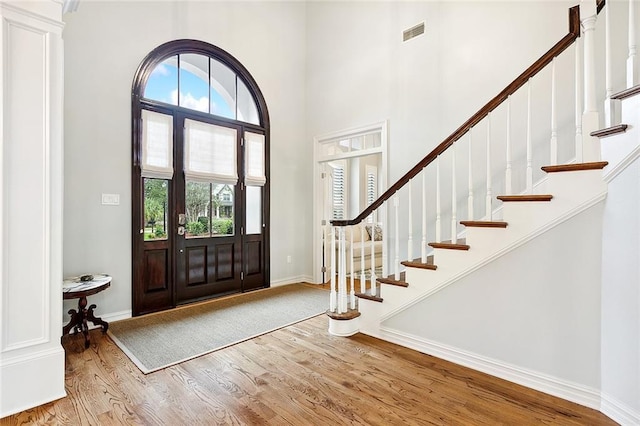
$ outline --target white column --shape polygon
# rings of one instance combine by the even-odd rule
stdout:
[[[492,175],[491,152],[491,112],[487,116],[487,126],[486,149],[486,167],[487,171],[486,180],[486,189],[485,210],[485,214],[486,220],[491,221],[492,219]]]
[[[62,273],[63,125],[63,77],[62,2],[16,2],[0,2],[0,123],[2,134],[0,138],[0,246],[0,418],[61,398],[65,396],[65,354],[60,342],[63,320]]]
[[[557,126],[557,101],[556,96],[557,92],[556,87],[556,58],[554,57],[552,61],[551,68],[552,77],[551,82],[551,126],[550,149],[550,165],[558,165]]]
[[[610,99],[613,94],[612,71],[612,61],[611,28],[611,2],[607,2],[602,12],[605,18],[605,88],[604,113],[605,127],[613,126],[618,120],[616,116],[617,114],[617,101]]]
[[[473,143],[472,132],[471,128],[468,133],[469,134],[468,155],[468,206],[467,221],[474,221],[474,200],[473,185],[474,185],[472,172],[473,168],[473,158],[472,151]]]
[[[451,221],[451,242],[456,245],[457,241],[457,207],[456,174],[457,170],[456,165],[456,145],[455,143],[451,146],[452,158],[452,176],[451,174],[452,190]]]
[[[505,182],[505,195],[511,195],[512,191],[512,158],[511,135],[511,96],[508,96],[506,103],[506,159]]]
[[[422,228],[421,251],[421,262],[426,264],[427,258],[427,191],[426,174],[426,170],[423,169],[421,173],[422,173]]]
[[[627,74],[627,88],[630,88],[638,84],[638,74],[637,53],[636,30],[635,25],[636,25],[634,0],[629,0],[629,9],[628,13],[629,17],[628,45]]]
[[[532,141],[531,118],[531,80],[529,79],[527,83],[527,109],[526,140],[526,190],[528,194],[532,194],[533,190],[533,180],[532,157]]]
[[[590,136],[590,133],[600,128],[596,99],[595,54],[595,30],[597,17],[596,12],[596,2],[592,0],[581,0],[580,7],[580,13],[583,31],[584,55],[584,95],[585,101],[582,122],[583,144],[583,161],[598,161],[600,158],[600,143],[598,138]]]
[[[330,234],[331,246],[331,261],[330,296],[330,312],[337,312],[337,287],[336,274],[338,271],[337,257],[336,250],[336,240],[338,235],[336,227],[332,226]]]
[[[413,260],[413,224],[412,201],[412,182],[413,181],[409,180],[408,185],[408,232],[407,255],[407,260]]]
[[[435,235],[435,239],[437,243],[441,242],[441,190],[440,167],[440,155],[436,159],[436,212]]]
[[[399,254],[400,246],[399,223],[399,206],[400,202],[398,192],[394,196],[394,214],[395,228],[394,232],[395,240],[395,249],[394,272],[394,279],[399,281],[400,277],[400,273],[399,269],[400,265],[400,259]]]
[[[583,149],[582,126],[582,95],[583,91],[582,64],[583,64],[582,57],[582,38],[577,38],[574,44],[575,50],[575,125],[576,129],[575,134],[575,158],[577,163],[583,163],[583,158],[582,149]]]

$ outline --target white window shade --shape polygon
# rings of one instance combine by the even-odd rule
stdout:
[[[245,185],[250,186],[262,186],[266,183],[265,168],[265,135],[248,132],[245,132]]]
[[[238,182],[237,165],[237,133],[235,129],[185,119],[185,156],[184,168],[185,178],[192,181],[228,184],[234,185]]]
[[[141,177],[164,179],[172,179],[173,175],[173,117],[169,115],[147,110],[142,110],[142,150],[141,173]]]

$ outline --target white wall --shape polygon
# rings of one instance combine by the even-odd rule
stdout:
[[[595,397],[600,386],[600,278],[601,230],[603,205],[600,203],[501,257],[470,275],[385,321],[383,325],[429,343],[442,344],[484,359],[495,361],[500,366],[540,377],[543,384],[549,377],[576,390],[585,388]]]
[[[634,419],[622,424],[640,424],[640,174],[640,162],[637,158],[609,183],[609,189],[604,212],[602,255],[602,381],[603,410],[606,414],[617,413],[617,419]],[[634,146],[638,146],[638,134]],[[632,114],[637,117],[637,110]]]
[[[190,38],[206,41],[231,53],[249,70],[261,89],[268,105],[271,122],[271,282],[302,278],[311,271],[309,219],[311,215],[310,197],[311,177],[308,166],[312,157],[311,145],[305,142],[305,4],[296,2],[129,2],[83,1],[76,13],[65,16],[65,164],[65,198],[64,273],[69,276],[87,272],[106,272],[113,276],[112,288],[90,299],[99,306],[95,315],[127,316],[131,308],[131,85],[134,73],[142,59],[155,47],[171,39]],[[120,206],[101,206],[101,193],[120,193]],[[292,255],[292,264],[286,264],[286,255]]]

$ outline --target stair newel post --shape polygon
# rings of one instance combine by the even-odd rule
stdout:
[[[606,3],[602,12],[604,14],[605,28],[605,89],[604,114],[605,126],[609,127],[614,125],[614,115],[615,101],[610,98],[613,94],[612,71],[612,66],[611,29],[611,15],[610,10],[611,6],[610,2]]]
[[[413,223],[412,200],[412,180],[409,180],[408,185],[408,232],[407,255],[407,260],[413,260]]]
[[[629,0],[629,6],[628,13],[629,17],[628,40],[627,76],[627,88],[630,88],[638,84],[638,76],[637,53],[636,55],[637,47],[636,41],[635,14],[635,9],[634,0]]]
[[[467,220],[471,221],[474,220],[474,204],[473,181],[473,165],[472,158],[473,160],[472,149],[473,144],[472,141],[472,129],[469,129],[468,160],[468,207]]]
[[[342,226],[339,229],[339,263],[338,268],[339,268],[338,291],[338,313],[343,313],[347,312],[347,297],[346,274],[346,242],[345,233],[346,227]]]
[[[599,129],[599,121],[596,98],[595,53],[595,30],[597,17],[596,2],[592,0],[581,0],[580,7],[581,22],[583,30],[584,62],[584,111],[582,117],[583,147],[582,149],[583,161],[598,161],[600,158],[600,143],[598,138],[590,136],[591,132],[595,131]]]
[[[427,191],[426,172],[423,167],[422,174],[422,213],[422,227],[421,250],[421,262],[426,264],[427,258],[427,196],[426,198]]]
[[[400,202],[398,192],[394,196],[394,223],[395,227],[394,231],[395,243],[395,248],[394,252],[395,256],[394,263],[394,279],[399,281],[400,277],[400,273],[399,269],[400,265],[400,258],[399,253],[400,249],[399,226],[399,208]]]
[[[436,211],[435,234],[435,238],[436,242],[441,242],[441,190],[440,167],[440,154],[436,158]]]
[[[552,61],[551,68],[551,127],[550,150],[550,165],[557,165],[558,163],[557,131],[557,101],[556,78],[556,57],[554,57]]]
[[[506,159],[505,182],[505,191],[506,195],[511,195],[512,191],[512,158],[511,135],[511,95],[509,95],[506,101]]]
[[[533,179],[532,156],[532,144],[531,121],[531,78],[527,82],[527,104],[526,145],[526,190],[528,194],[533,194]]]
[[[451,240],[453,244],[457,244],[457,202],[456,179],[456,145],[455,143],[451,146],[452,158],[452,175],[451,179],[452,185],[452,191],[451,222]]]
[[[366,282],[365,259],[365,243],[364,245],[365,237],[365,227],[360,225],[360,231],[361,235],[360,242],[361,240],[360,249],[360,292],[365,294],[366,290]]]
[[[581,38],[577,38],[575,42],[575,124],[576,128],[575,137],[575,156],[576,162],[580,163],[583,162],[583,158],[582,149],[583,145],[582,136],[582,100],[583,96],[582,94],[583,88],[582,57],[582,43]]]
[[[331,269],[330,288],[330,311],[334,313],[337,309],[336,276],[337,269],[336,256],[336,226],[331,226],[330,238],[331,242]]]
[[[350,291],[349,295],[350,307],[351,309],[355,309],[355,281],[354,258],[354,251],[353,247],[354,243],[354,238],[353,233],[354,229],[352,225],[349,230],[350,240],[350,245],[349,243],[350,251],[349,258],[351,275],[350,273]]]
[[[491,221],[492,219],[492,175],[491,152],[491,113],[488,113],[487,118],[487,126],[486,149],[486,191],[485,208],[485,212],[486,220]]]

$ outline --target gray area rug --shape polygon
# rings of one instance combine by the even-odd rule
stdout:
[[[114,322],[109,325],[108,333],[112,339],[138,367],[145,374],[176,364],[249,339],[326,312],[329,305],[329,291],[300,284],[293,284],[243,294],[236,296],[147,315]]]

